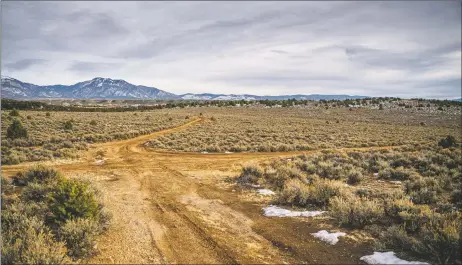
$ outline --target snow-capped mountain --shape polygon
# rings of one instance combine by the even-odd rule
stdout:
[[[28,99],[33,98],[76,98],[80,99],[101,98],[108,98],[115,99],[119,98],[148,99],[173,99],[179,97],[174,94],[163,91],[153,87],[139,86],[131,84],[123,80],[117,80],[106,78],[102,78],[98,77],[87,81],[77,83],[73,85],[61,85],[39,86],[33,84],[25,83],[10,77],[2,77],[1,82],[2,85],[1,90],[3,98]]]
[[[296,94],[298,95],[291,95],[269,96],[261,96],[245,94],[241,95],[229,94],[230,95],[222,94],[211,94],[207,93],[203,94],[193,94],[190,93],[186,94],[180,95],[181,98],[185,100],[285,100],[289,99],[306,100],[334,100],[355,99],[368,98],[365,96],[361,96],[339,95],[322,95],[318,94],[304,95]]]
[[[334,99],[339,100],[348,99],[367,98],[363,96],[335,95],[320,95],[316,94],[310,95],[292,95],[270,96],[261,96],[245,94],[240,95],[232,94],[213,94],[209,93],[197,94],[187,93],[189,94],[178,95],[151,87],[136,85],[131,84],[123,80],[118,80],[98,77],[91,80],[80,82],[73,85],[58,85],[40,86],[28,83],[22,82],[14,78],[1,76],[1,98],[24,99],[63,98],[72,99],[150,99],[211,100],[281,100],[288,99],[309,100]]]

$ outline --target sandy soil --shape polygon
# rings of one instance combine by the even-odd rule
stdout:
[[[104,203],[113,215],[112,227],[98,240],[97,246],[100,253],[91,259],[88,263],[175,263],[179,264],[200,263],[214,264],[245,263],[261,264],[276,263],[318,263],[343,264],[360,263],[359,258],[366,254],[370,254],[370,248],[364,244],[360,234],[353,233],[333,247],[314,238],[309,234],[329,227],[328,220],[321,218],[270,218],[262,216],[260,209],[268,204],[270,198],[265,198],[249,191],[242,191],[228,181],[229,177],[236,175],[240,165],[250,162],[309,152],[208,154],[167,152],[145,148],[144,143],[158,136],[187,128],[205,120],[204,118],[198,118],[178,127],[127,140],[97,144],[92,145],[88,152],[79,160],[62,162],[56,161],[46,163],[60,170],[68,177],[80,177],[85,176],[93,181],[102,191]],[[29,163],[2,167],[2,175],[9,176],[32,165]],[[97,150],[104,150],[106,154],[103,161],[97,161],[96,154]]]

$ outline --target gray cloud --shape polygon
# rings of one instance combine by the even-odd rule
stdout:
[[[2,2],[2,39],[3,73],[30,82],[39,84],[79,82],[97,75],[124,79],[135,84],[155,86],[174,93],[199,92],[219,92],[265,94],[302,93],[355,94],[378,96],[435,97],[460,97],[461,65],[461,7],[458,1],[324,2],[185,2],[34,2],[9,2]],[[33,73],[33,66],[40,62],[41,74]],[[38,61],[34,58],[47,58],[47,61]]]
[[[30,67],[34,65],[41,64],[47,61],[43,59],[25,59],[21,60],[9,63],[7,63],[3,66],[9,69],[16,70],[25,70]]]
[[[68,69],[68,70],[80,73],[86,73],[105,72],[110,71],[113,69],[121,66],[121,63],[109,63],[89,62],[76,61],[72,63],[72,64]]]

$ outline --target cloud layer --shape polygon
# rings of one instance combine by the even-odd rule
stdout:
[[[2,2],[2,74],[40,85],[53,84],[71,84],[98,76],[123,79],[135,84],[154,86],[173,93],[242,93],[262,95],[295,94],[340,94],[382,96],[452,98],[461,96],[461,5],[459,1],[387,2],[176,2],[28,2]]]

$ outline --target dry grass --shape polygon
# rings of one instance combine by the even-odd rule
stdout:
[[[461,128],[460,122],[449,114],[444,115],[425,113],[416,113],[410,114],[402,110],[383,111],[366,109],[357,109],[353,111],[343,108],[328,110],[317,108],[312,109],[296,108],[265,109],[257,108],[251,108],[217,109],[200,110],[213,119],[188,130],[164,136],[152,141],[151,145],[156,148],[182,151],[203,152],[237,152],[256,151],[265,152],[306,150],[324,148],[384,146],[432,142],[449,134],[457,135]],[[427,126],[419,125],[423,121]]]
[[[49,112],[49,117],[46,112],[34,111],[19,111],[19,118],[28,132],[28,138],[22,138],[13,140],[6,138],[6,131],[12,120],[7,111],[2,111],[2,164],[15,164],[26,161],[34,161],[47,160],[55,158],[76,158],[78,150],[85,150],[89,142],[101,142],[119,139],[126,139],[180,125],[186,121],[183,113],[172,113],[168,111],[158,110],[160,111],[141,112],[93,113],[87,112],[83,113],[75,112]]]

